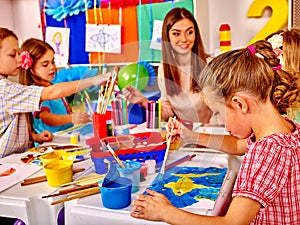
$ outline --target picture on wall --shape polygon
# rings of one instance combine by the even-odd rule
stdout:
[[[161,50],[162,46],[161,48],[162,40],[162,31],[163,21],[161,20],[154,20],[153,27],[152,39],[151,41],[150,48],[154,49]]]
[[[50,44],[53,48],[55,52],[55,60],[56,66],[60,67],[68,65],[69,53],[69,44],[70,30],[69,28],[55,27],[46,27],[45,41]]]
[[[113,25],[103,24],[99,25],[95,24],[86,24],[86,43],[85,50],[88,52],[98,52],[117,53],[121,53],[121,26],[119,25]]]

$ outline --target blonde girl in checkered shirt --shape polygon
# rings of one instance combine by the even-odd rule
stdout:
[[[0,156],[1,158],[14,153],[18,153],[26,151],[30,146],[32,141],[41,143],[45,141],[51,141],[53,137],[51,133],[47,131],[37,134],[29,131],[26,113],[31,112],[38,111],[40,106],[41,101],[60,98],[67,96],[94,85],[100,85],[105,84],[110,74],[96,76],[78,81],[66,82],[49,86],[50,87],[29,86],[25,86],[7,79],[8,76],[17,76],[21,67],[22,62],[19,51],[18,39],[14,32],[6,28],[0,28]]]
[[[170,119],[168,125],[169,136],[171,127],[175,126],[171,135],[175,137],[191,135],[192,140],[197,140],[201,144],[218,148],[228,153],[241,155],[245,155],[233,190],[231,203],[225,215],[215,216],[207,216],[194,214],[172,206],[166,196],[148,189],[148,195],[139,195],[133,203],[133,211],[130,215],[135,218],[166,222],[170,224],[213,225],[219,224],[226,225],[254,224],[275,225],[300,224],[300,125],[283,115],[290,106],[299,101],[299,76],[295,76],[281,69],[280,61],[272,48],[271,44],[266,41],[259,41],[245,48],[231,51],[222,54],[213,59],[200,75],[199,83],[202,88],[203,97],[213,112],[218,112],[225,123],[226,130],[230,133],[230,136],[205,135],[189,132],[183,128],[180,122]]]

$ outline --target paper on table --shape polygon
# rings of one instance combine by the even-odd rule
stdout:
[[[1,192],[10,187],[22,181],[26,178],[33,174],[43,168],[39,166],[38,166],[23,164],[17,164],[5,163],[1,163],[0,166],[0,173],[2,173],[7,170],[11,168],[15,169],[16,171],[7,176],[0,177],[0,192]]]

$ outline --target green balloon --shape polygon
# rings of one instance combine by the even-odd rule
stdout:
[[[118,85],[121,91],[124,87],[128,86],[132,86],[135,87],[140,91],[142,91],[148,84],[149,79],[149,75],[147,69],[142,65],[136,64],[138,63],[133,63],[121,68],[118,74]],[[137,82],[136,84],[136,80],[138,80]],[[137,87],[136,85],[137,83]]]

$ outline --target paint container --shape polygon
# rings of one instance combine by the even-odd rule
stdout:
[[[148,165],[144,162],[142,162],[141,165],[142,166],[140,172],[140,177],[141,175],[140,180],[140,181],[144,181],[147,176]]]
[[[156,171],[156,161],[152,159],[150,160],[146,160],[145,162],[147,166],[147,174],[154,174]]]
[[[80,136],[79,132],[72,132],[74,133],[70,134],[70,144],[78,144],[80,140]]]
[[[101,197],[103,206],[110,209],[121,209],[126,207],[130,205],[131,203],[131,198],[132,182],[129,178],[121,177],[120,177],[108,183],[104,186],[102,186],[102,182],[101,180],[98,184],[101,192]]]
[[[121,177],[125,177],[130,179],[133,183],[132,184],[132,193],[134,193],[138,191],[139,190],[140,180],[140,175],[141,163],[136,161],[126,160],[127,161],[123,161],[125,168],[121,168],[118,164],[117,168],[119,172]]]
[[[61,153],[60,155],[59,151],[50,151],[52,152],[45,153],[43,154],[39,157],[42,162],[43,165],[46,165],[48,163],[54,162],[61,159]]]
[[[93,122],[94,136],[100,139],[104,138],[108,136],[106,120],[111,120],[111,111],[106,111],[106,113],[104,114],[100,114],[95,112],[93,115]]]
[[[63,184],[71,182],[73,178],[72,164],[73,163],[68,161],[62,160],[57,160],[57,161],[49,163],[47,163],[44,167],[44,171],[45,171],[48,184],[53,187],[58,187],[62,185]]]

